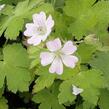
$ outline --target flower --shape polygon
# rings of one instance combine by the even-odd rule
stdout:
[[[3,5],[0,5],[0,12],[5,6],[5,4],[1,4]]]
[[[54,20],[52,20],[52,16],[50,14],[49,16],[46,20],[46,14],[43,12],[38,13],[40,14],[34,14],[33,17],[33,23],[27,23],[26,26],[26,30],[24,31],[24,35],[27,36],[28,36],[28,38],[27,43],[30,44],[34,45],[35,46],[41,43],[41,41],[45,41],[50,33],[51,33],[52,29],[52,28],[54,25]]]
[[[56,73],[60,75],[63,73],[63,62],[65,66],[72,68],[74,68],[77,62],[78,62],[78,58],[77,57],[72,55],[77,49],[77,47],[73,45],[73,42],[71,41],[66,42],[63,48],[62,47],[61,42],[59,38],[56,39],[52,41],[47,42],[46,45],[50,52],[42,52],[40,55],[41,60],[41,64],[44,66],[51,64],[50,69],[49,67],[49,72],[52,73]]]
[[[71,92],[75,95],[77,95],[83,92],[84,90],[81,88],[79,88],[74,85],[73,86],[73,92]]]

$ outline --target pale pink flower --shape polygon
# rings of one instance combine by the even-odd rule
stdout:
[[[77,95],[83,92],[84,90],[81,88],[79,88],[74,85],[73,86],[73,92],[71,92],[75,95]]]
[[[71,41],[66,42],[63,48],[62,47],[61,42],[59,38],[58,38],[52,41],[47,42],[46,45],[50,52],[42,52],[40,55],[41,60],[41,64],[44,66],[46,66],[50,64],[51,64],[50,69],[49,67],[49,72],[52,73],[56,73],[60,75],[63,73],[63,62],[66,67],[74,68],[77,62],[78,62],[78,58],[77,57],[72,55],[77,49],[77,48],[74,44],[73,46],[73,42]]]
[[[51,33],[52,29],[52,28],[54,25],[54,20],[53,20],[51,15],[50,14],[48,18],[46,18],[46,14],[43,12],[38,13],[40,14],[34,14],[33,17],[33,23],[27,23],[26,26],[26,30],[24,31],[24,35],[27,36],[28,36],[28,38],[27,43],[30,44],[34,45],[35,46],[41,43],[41,41],[45,41],[50,33]]]

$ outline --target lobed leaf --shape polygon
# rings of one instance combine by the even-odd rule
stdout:
[[[8,89],[12,91],[13,92],[15,92],[19,90],[20,91],[28,91],[30,79],[31,79],[30,77],[30,73],[28,68],[29,66],[29,60],[25,49],[19,44],[12,44],[14,45],[9,45],[4,48],[3,50],[4,58],[3,56],[3,61],[0,61],[0,70],[1,68],[0,75],[0,86],[2,89],[4,82],[5,78],[6,78]]]

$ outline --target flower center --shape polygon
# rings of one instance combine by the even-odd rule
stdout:
[[[40,25],[37,29],[37,31],[39,34],[40,35],[44,35],[46,32],[46,28],[41,26]]]
[[[56,57],[57,57],[61,58],[61,54],[62,54],[60,50],[56,51],[55,55],[56,53]]]

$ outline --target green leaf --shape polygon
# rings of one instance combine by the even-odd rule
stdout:
[[[84,37],[82,36],[90,35],[88,34],[95,33],[92,29],[94,28],[97,22],[97,19],[95,15],[94,14],[94,13],[89,12],[85,15],[81,15],[78,19],[77,17],[77,21],[76,19],[75,22],[71,23],[71,24],[69,28],[69,32],[72,33],[73,36],[75,36],[75,38],[79,40],[80,39]]]
[[[68,33],[68,27],[70,23],[70,21],[71,19],[65,15],[55,11],[54,12],[52,15],[55,22],[55,24],[54,28],[55,32],[54,32],[53,36],[57,37],[58,36],[63,38],[64,39],[69,39],[71,35],[71,34]]]
[[[81,0],[83,1],[79,0],[78,1],[76,0],[66,0],[66,4],[64,8],[64,13],[65,11],[66,15],[71,16],[74,20],[71,24],[69,28],[69,32],[73,34],[72,35],[76,37],[76,39],[80,39],[84,36],[91,34],[98,34],[96,35],[100,37],[101,38],[102,36],[102,39],[106,39],[106,37],[108,34],[107,27],[108,29],[109,16],[109,12],[108,14],[109,8],[109,1],[99,1],[96,3],[95,4],[96,0]]]
[[[14,10],[14,6],[10,5],[5,5],[5,6],[1,12],[0,11],[0,15],[2,13],[4,15],[8,15],[9,16],[10,14],[11,16]]]
[[[103,80],[104,82],[102,75],[102,74],[99,70],[91,69],[93,70],[89,70],[81,72],[75,77],[74,78],[73,83],[74,81],[74,85],[79,86],[79,87],[84,89],[84,91],[85,92],[81,93],[81,95],[85,101],[86,101],[93,105],[97,105],[95,104],[97,103],[100,92],[99,91],[100,88],[103,88],[104,83]]]
[[[0,109],[8,109],[7,100],[4,98],[0,98]]]
[[[45,88],[49,88],[53,83],[56,77],[55,76],[55,75],[49,73],[48,68],[44,67],[46,68],[42,68],[41,66],[41,70],[40,68],[38,73],[40,76],[36,79],[35,83],[36,83],[34,86],[33,92],[36,93],[34,92],[38,92]],[[40,72],[44,74],[40,75]]]
[[[0,31],[0,35],[2,35],[2,34],[5,30],[5,34],[6,38],[13,39],[17,39],[15,38],[19,35],[20,29],[21,31],[24,23],[23,17],[22,19],[23,16],[21,15],[24,14],[26,9],[27,9],[27,5],[29,1],[27,0],[23,2],[22,1],[23,9],[21,5],[22,11],[21,11],[17,9],[19,8],[15,8],[15,11],[13,11],[12,15],[8,16],[6,16],[6,20],[4,22],[2,26],[1,24]],[[20,14],[16,12],[20,11]],[[20,3],[20,1],[17,6],[18,7],[18,6]],[[24,9],[25,6],[25,11]]]
[[[63,105],[59,104],[58,100],[57,95],[58,86],[56,86],[58,85],[54,86],[52,90],[45,89],[39,92],[35,95],[34,95],[32,100],[36,103],[40,103],[39,109],[65,109],[65,107]]]
[[[100,109],[108,109],[109,107],[109,91],[105,89],[103,89],[102,91],[101,89],[101,94],[99,102],[98,102]]]
[[[86,101],[84,102],[83,103],[83,109],[96,109],[94,107],[96,106]]]
[[[91,29],[94,25],[95,27],[96,21],[96,17],[94,13],[92,15],[92,11],[90,11],[93,4],[94,4],[95,0],[81,0],[83,1],[79,0],[78,1],[76,0],[67,0],[66,3],[65,8],[64,6],[64,11],[68,16],[72,16],[75,20],[71,25],[69,29],[69,32],[73,34],[75,36],[76,36],[77,39],[81,39],[83,35],[86,35],[87,31],[90,31],[90,27]],[[81,5],[78,5],[79,4]]]
[[[96,50],[96,47],[92,45],[88,45],[88,44],[83,43],[81,44],[80,44],[77,50],[77,52],[80,57],[81,64],[82,63],[86,63],[91,59],[92,55]]]
[[[1,68],[0,75],[0,87],[2,87],[3,86],[5,77],[6,77],[8,89],[12,91],[12,92],[16,92],[17,90],[22,91],[26,91],[28,90],[29,82],[31,78],[30,77],[30,73],[28,68],[29,66],[29,61],[28,56],[25,49],[19,44],[12,44],[14,45],[9,45],[4,48],[3,51],[4,57],[3,61],[0,61],[0,70]]]
[[[73,84],[72,80],[67,80],[65,81],[61,84],[59,89],[60,91],[58,98],[59,98],[59,103],[61,104],[69,102],[73,102],[74,101],[76,97],[72,94],[72,82]]]
[[[81,0],[83,1],[79,0],[78,1],[76,0],[66,0],[66,4],[64,8],[65,13],[69,16],[75,17],[76,18],[80,16],[80,15],[85,13],[87,11],[85,10],[89,11],[86,9],[88,9],[93,5],[96,0]],[[80,5],[78,5],[79,2]]]
[[[72,85],[78,86],[79,87],[83,89],[84,89],[83,93],[81,93],[81,95],[86,102],[88,102],[93,105],[97,105],[95,104],[97,103],[100,92],[99,93],[99,88],[102,88],[103,86],[103,80],[102,73],[100,71],[93,69],[91,70],[89,70],[81,72],[69,80],[64,81],[60,86],[60,90],[59,99],[60,103],[69,102],[70,102],[74,101],[75,97],[72,93]]]
[[[95,56],[95,58],[94,56],[90,63],[92,67],[100,70],[103,72],[103,75],[105,79],[106,84],[105,82],[105,86],[109,89],[109,52],[98,52]]]
[[[19,35],[19,31],[21,31],[23,27],[24,21],[22,18],[15,18],[9,22],[8,26],[7,26],[7,30],[6,29],[5,36],[11,37],[11,38],[15,36],[18,36]],[[18,30],[20,30],[18,31]],[[14,29],[14,30],[13,30]]]
[[[94,108],[95,106],[90,103],[86,101],[83,102],[83,103],[78,106],[76,106],[76,109],[96,109]]]

